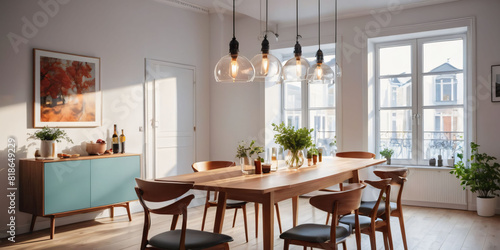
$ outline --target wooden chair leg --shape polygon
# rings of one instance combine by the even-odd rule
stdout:
[[[289,242],[290,244],[289,240],[285,239],[284,241],[284,245],[283,249],[285,250],[289,250]]]
[[[110,218],[113,219],[114,217],[114,208],[112,205],[110,208]]]
[[[33,214],[32,217],[30,228],[30,233],[32,233],[34,229],[35,224],[37,216]]]
[[[402,212],[400,211],[398,218],[399,218],[399,222],[401,230],[402,237],[403,241],[404,249],[407,250],[408,250],[407,242],[406,237],[404,222],[404,220]]]
[[[383,233],[384,249],[387,250],[391,250],[391,248],[389,248],[388,240],[388,236],[386,231],[381,232]]]
[[[259,209],[259,203],[255,202],[254,204],[255,212],[255,236],[257,239],[258,235],[258,230],[259,226],[258,225]]]
[[[374,250],[378,249],[376,247],[376,235],[375,230],[371,230],[370,235],[369,233],[370,241],[371,249]]]
[[[282,227],[280,217],[280,213],[278,203],[275,203],[276,215],[278,222],[280,234],[282,234]]]
[[[204,229],[206,218],[207,213],[208,209],[209,206],[207,205],[205,205],[204,212],[202,220],[202,224],[201,231],[204,231]]]
[[[327,213],[327,217],[326,220],[325,225],[328,225],[330,218],[330,213]]]
[[[232,227],[234,228],[235,227],[235,223],[237,214],[238,208],[235,208],[234,218],[233,219],[233,223]]]
[[[51,230],[50,239],[53,239],[55,234],[55,216],[52,216],[50,217],[51,221]]]
[[[246,241],[248,244],[248,231],[247,220],[246,205],[245,205],[242,207],[244,220],[245,232]],[[236,215],[236,212],[235,213]],[[234,228],[234,225],[233,226]]]
[[[342,242],[343,250],[347,250],[346,241],[345,240]]]
[[[128,215],[129,221],[132,221],[132,219],[130,211],[130,205],[128,201],[126,204],[126,208]]]

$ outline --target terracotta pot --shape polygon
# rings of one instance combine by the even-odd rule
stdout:
[[[313,165],[316,165],[318,157],[317,155],[313,155]]]
[[[262,161],[261,163],[260,159],[256,159],[254,162],[255,166],[255,174],[261,174],[262,172]]]

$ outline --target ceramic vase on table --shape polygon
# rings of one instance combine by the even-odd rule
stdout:
[[[304,156],[302,150],[298,150],[294,151],[290,150],[285,158],[285,161],[289,169],[297,169],[303,165],[304,161]]]

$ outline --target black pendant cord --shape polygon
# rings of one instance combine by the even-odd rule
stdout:
[[[235,0],[233,0],[233,38],[235,38]]]
[[[322,1],[318,0],[318,47],[320,50],[321,42],[320,43],[321,36],[321,32],[320,25],[321,27],[320,20],[320,2]]]
[[[266,0],[266,24],[265,37],[267,37],[268,29],[268,0]]]
[[[298,42],[299,37],[298,26],[298,0],[296,0],[296,36],[297,34],[296,39],[297,44]]]
[[[337,0],[335,0],[335,30],[334,39],[335,47],[337,47],[337,24],[338,20],[337,15]]]

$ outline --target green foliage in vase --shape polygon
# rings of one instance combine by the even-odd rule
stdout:
[[[479,145],[473,142],[470,143],[471,150],[470,159],[464,159],[463,153],[456,154],[459,160],[454,166],[454,169],[450,171],[450,173],[456,175],[464,189],[469,186],[472,193],[478,193],[478,197],[483,198],[498,196],[500,195],[495,192],[500,190],[500,163],[495,162],[496,158],[485,153],[479,153],[478,149]]]
[[[237,152],[236,157],[239,158],[248,157],[252,157],[255,153],[260,158],[259,154],[263,152],[265,152],[264,151],[263,147],[255,145],[255,140],[252,140],[248,147],[244,141],[241,141],[237,148]]]
[[[28,133],[28,139],[52,140],[59,142],[64,139],[68,142],[74,143],[73,142],[66,133],[66,132],[58,128],[49,128],[47,125],[40,130],[36,131],[35,133],[31,134]]]
[[[307,152],[308,158],[310,157],[308,156],[318,155],[319,153],[319,152],[315,144],[313,144],[312,147],[309,148]]]
[[[278,133],[274,135],[274,142],[282,146],[283,146],[284,150],[289,150],[293,152],[296,152],[303,149],[311,147],[313,145],[312,140],[311,134],[314,129],[310,129],[304,128],[296,129],[292,126],[287,126],[283,123],[277,125],[273,123],[273,130]]]
[[[390,159],[394,152],[394,150],[393,149],[385,148],[380,152],[380,155],[387,159]]]

